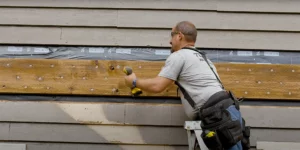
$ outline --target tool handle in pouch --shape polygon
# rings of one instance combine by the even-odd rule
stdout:
[[[204,130],[201,135],[201,136],[203,140],[203,141],[207,147],[208,148],[214,150],[223,150],[223,148],[220,140],[216,132],[214,131]]]
[[[135,96],[133,97],[138,96],[143,93],[141,89],[135,87],[131,89],[131,92],[132,96]],[[125,66],[123,70],[123,72],[127,75],[131,75],[132,73],[133,72],[131,67]]]

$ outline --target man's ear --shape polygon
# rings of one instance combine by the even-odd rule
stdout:
[[[180,32],[178,37],[180,41],[184,39],[184,35],[181,33]]]

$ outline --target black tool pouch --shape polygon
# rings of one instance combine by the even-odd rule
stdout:
[[[216,137],[212,138],[206,138],[204,134],[202,136],[204,142],[208,148],[212,149],[216,148],[210,143],[213,143],[212,141],[215,140],[216,143],[214,143],[217,146],[221,144],[223,148],[227,149],[231,147],[241,140],[242,140],[243,136],[241,124],[240,124],[239,120],[233,121],[231,119],[230,113],[220,105],[216,105],[202,110],[200,116],[201,114],[201,127],[205,132],[206,130],[216,132]]]
[[[228,121],[228,117],[225,116],[227,116],[221,109],[217,109],[214,107],[210,107],[206,109],[204,109],[202,110],[200,115],[201,121],[201,127],[203,131],[201,135],[202,138],[208,149],[209,148],[211,150],[223,150],[223,147],[218,135],[217,128],[219,126],[226,121],[226,118]],[[210,132],[212,132],[215,134],[212,136],[208,136],[209,131]]]
[[[249,126],[245,126],[245,121],[243,118],[243,135],[242,144],[243,150],[249,150],[250,148],[250,131],[251,127]]]
[[[223,147],[227,149],[233,146],[238,143],[238,142],[242,140],[243,136],[241,124],[240,124],[239,120],[234,121],[230,120],[225,123],[225,124],[218,128],[217,132],[219,136],[219,140],[220,139],[223,146]]]

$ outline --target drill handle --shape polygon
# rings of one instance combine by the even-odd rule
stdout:
[[[127,75],[131,75],[132,73],[133,72],[131,67],[125,66],[123,70],[123,72]]]

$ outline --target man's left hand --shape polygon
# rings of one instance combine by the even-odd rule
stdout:
[[[136,79],[136,77],[135,73],[132,73],[132,74],[124,77],[126,86],[131,87],[134,85],[132,84],[134,79]]]

